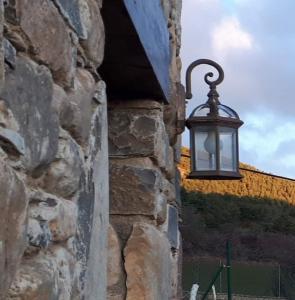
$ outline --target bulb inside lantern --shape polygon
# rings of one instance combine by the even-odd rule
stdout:
[[[216,140],[215,131],[209,131],[206,139],[204,143],[204,147],[207,152],[212,155],[212,154],[216,154]],[[223,141],[221,140],[219,140],[219,150],[221,151],[223,148]]]
[[[210,154],[215,154],[216,152],[216,144],[215,131],[210,131],[208,134],[206,139],[204,143],[205,150]]]

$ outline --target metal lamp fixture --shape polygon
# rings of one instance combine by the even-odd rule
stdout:
[[[208,77],[214,77],[212,72],[207,73],[204,78],[205,82],[209,85],[210,89],[207,102],[195,108],[189,117],[186,121],[186,125],[190,131],[190,141],[191,171],[188,178],[193,179],[205,179],[226,180],[241,179],[242,177],[239,171],[238,129],[243,123],[236,112],[229,107],[221,104],[219,100],[219,95],[215,87],[222,82],[224,78],[224,73],[220,65],[211,60],[205,59],[200,59],[193,62],[188,68],[186,74],[186,99],[192,99],[191,86],[191,74],[194,68],[202,64],[210,65],[217,69],[218,73],[218,78],[211,82]]]

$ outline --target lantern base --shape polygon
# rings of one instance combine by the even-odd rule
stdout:
[[[211,180],[240,180],[244,177],[238,172],[222,171],[192,171],[187,177],[187,179],[192,179]]]

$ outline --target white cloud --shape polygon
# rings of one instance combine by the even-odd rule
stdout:
[[[273,114],[269,114],[259,115],[252,114],[246,116],[244,128],[241,128],[241,144],[246,150],[252,149],[255,153],[256,151],[258,156],[265,157],[266,154],[275,154],[279,146],[284,142],[289,141],[295,138],[289,133],[295,132],[295,124],[288,121],[284,122],[283,120],[276,119]]]
[[[294,137],[292,133],[295,132],[295,124],[291,122],[279,119],[269,112],[269,114],[259,115],[251,114],[246,116],[245,120],[245,125],[241,128],[240,139],[241,161],[246,162],[251,164],[255,161],[254,165],[260,169],[270,172],[288,176],[294,177],[294,171],[293,175],[288,168],[295,165],[295,156],[292,152],[292,148],[294,147],[295,141]]]
[[[290,154],[283,157],[284,158],[279,158],[279,163],[283,165],[285,167],[293,167],[294,169],[295,165],[295,156],[294,154]]]
[[[242,29],[239,20],[235,17],[226,17],[213,29],[212,34],[212,43],[213,51],[219,52],[218,54],[223,56],[227,54],[230,50],[249,50],[253,48],[253,37],[249,33]]]

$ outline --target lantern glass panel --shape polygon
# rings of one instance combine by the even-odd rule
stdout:
[[[220,169],[223,171],[236,171],[237,169],[237,130],[233,128],[220,127],[219,130],[220,152]]]
[[[218,116],[223,117],[237,119],[239,119],[239,117],[235,111],[226,105],[218,104],[217,106],[217,110]],[[193,110],[190,116],[191,117],[205,117],[209,115],[210,113],[210,105],[207,103],[200,105]]]
[[[218,110],[218,115],[221,117],[231,118],[235,119],[239,119],[239,116],[238,115],[234,110],[227,106],[222,104],[218,104],[217,106]]]
[[[195,127],[194,135],[194,139],[195,145],[194,144],[195,158],[195,170],[197,171],[212,170],[216,170],[216,132],[213,127],[205,126]]]
[[[208,116],[208,115],[210,112],[210,108],[209,104],[205,103],[205,104],[200,105],[193,110],[190,116],[191,117],[199,117]]]

